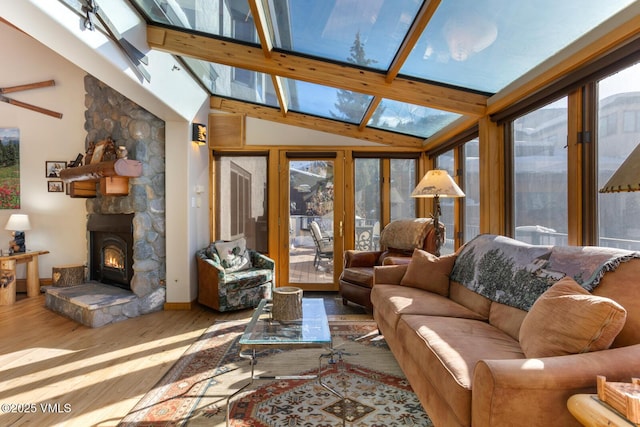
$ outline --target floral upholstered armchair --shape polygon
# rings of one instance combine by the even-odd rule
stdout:
[[[212,243],[207,247],[196,251],[196,257],[198,272],[198,302],[221,312],[256,307],[263,298],[271,299],[275,280],[275,264],[273,260],[254,250],[246,249],[246,242],[244,238],[228,242],[218,241]]]

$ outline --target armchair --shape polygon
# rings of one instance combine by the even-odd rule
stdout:
[[[368,308],[372,308],[370,297],[371,289],[373,285],[373,271],[376,266],[409,262],[415,248],[419,248],[434,254],[436,250],[436,235],[432,218],[398,219],[387,224],[380,234],[380,242],[381,250],[377,251],[349,250],[344,251],[343,268],[339,281],[339,292],[345,305],[350,301]],[[441,235],[444,236],[445,230],[444,225],[440,222]]]
[[[314,258],[314,267],[319,270],[321,261],[324,259],[330,262],[333,261],[333,246],[332,237],[323,235],[319,225],[315,220],[310,223],[310,229],[311,233],[315,246],[316,250]]]
[[[273,260],[254,250],[244,248],[244,238],[233,242],[225,242],[219,241],[212,243],[206,248],[201,249],[196,252],[196,256],[198,276],[198,302],[221,312],[256,307],[263,298],[271,298],[275,279],[275,264]]]

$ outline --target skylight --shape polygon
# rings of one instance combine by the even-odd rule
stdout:
[[[149,25],[183,32],[175,34],[171,51],[182,59],[213,96],[257,104],[287,115],[289,111],[350,124],[357,129],[412,136],[418,141],[428,138],[461,116],[482,116],[487,97],[498,92],[630,4],[634,0],[564,0],[547,0],[520,2],[508,0],[266,0],[130,0],[146,18]]]

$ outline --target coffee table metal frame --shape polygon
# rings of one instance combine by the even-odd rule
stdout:
[[[240,348],[239,357],[250,360],[251,372],[250,381],[232,394],[227,397],[226,412],[226,425],[229,427],[231,400],[252,384],[256,380],[309,380],[318,379],[320,385],[342,400],[343,408],[343,426],[347,425],[345,412],[346,397],[322,381],[322,360],[327,359],[329,364],[341,362],[344,355],[352,355],[333,347],[328,321],[322,298],[303,298],[302,302],[303,310],[303,316],[301,320],[287,321],[278,321],[273,319],[271,315],[272,301],[264,299],[260,302],[239,341]],[[256,352],[267,348],[291,349],[310,348],[325,348],[328,352],[320,354],[317,374],[308,375],[255,375]]]

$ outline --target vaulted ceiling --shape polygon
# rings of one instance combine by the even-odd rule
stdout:
[[[464,126],[504,106],[515,96],[522,97],[544,85],[558,74],[569,71],[594,57],[635,30],[629,29],[613,35],[611,29],[629,13],[638,14],[638,2],[630,0],[546,0],[517,2],[507,0],[129,0],[147,20],[147,41],[150,47],[177,55],[211,94],[211,106],[216,109],[396,146],[418,147],[452,126]]]

